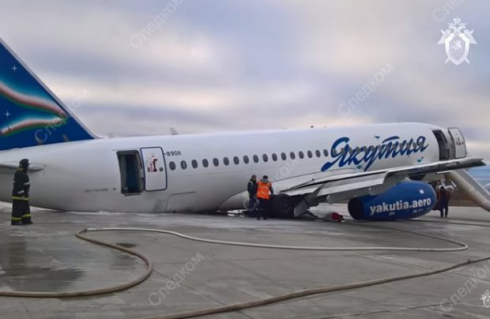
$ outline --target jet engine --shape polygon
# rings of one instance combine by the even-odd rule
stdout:
[[[409,181],[398,184],[385,192],[375,196],[365,196],[351,199],[348,204],[348,210],[351,216],[356,220],[389,221],[403,219],[410,219],[422,216],[430,212],[436,203],[436,194],[432,186],[424,182],[416,181]]]

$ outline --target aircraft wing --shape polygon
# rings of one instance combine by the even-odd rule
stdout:
[[[0,163],[0,174],[11,174],[15,173],[15,172],[19,166],[20,165],[16,162],[7,162],[3,163]],[[35,172],[43,170],[45,168],[41,165],[35,164],[30,164],[29,167],[29,172]]]
[[[351,172],[343,173],[321,177],[311,178],[310,180],[283,190],[279,193],[292,196],[305,195],[315,198],[326,196],[329,203],[334,203],[349,198],[368,195],[377,195],[387,190],[403,180],[407,178],[421,178],[427,174],[479,166],[485,166],[483,159],[477,158],[465,158],[418,165],[401,167],[367,172]]]

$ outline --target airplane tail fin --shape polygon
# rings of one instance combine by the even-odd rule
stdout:
[[[16,148],[20,148],[40,145],[93,139],[94,137],[70,111],[36,76],[15,54],[0,38],[0,151]]]

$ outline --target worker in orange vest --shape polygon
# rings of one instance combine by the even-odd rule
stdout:
[[[257,198],[259,202],[259,206],[258,211],[257,220],[260,220],[261,216],[265,220],[267,220],[268,211],[270,207],[270,197],[274,194],[271,182],[268,180],[268,176],[265,175],[257,184]]]

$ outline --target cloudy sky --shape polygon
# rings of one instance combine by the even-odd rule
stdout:
[[[415,121],[460,127],[467,137],[471,154],[490,159],[490,4],[487,0],[451,0],[443,1],[411,0],[310,0],[306,1],[270,0],[154,0],[12,1],[2,0],[0,15],[1,36],[66,104],[82,99],[83,103],[75,110],[76,115],[96,134],[121,136],[134,135],[167,134],[172,126],[182,133],[293,127],[356,125],[364,123]],[[469,61],[457,66],[447,61],[444,46],[437,44],[442,32],[454,18],[462,18],[478,44],[470,46]],[[376,85],[369,94],[356,98],[370,83]]]

